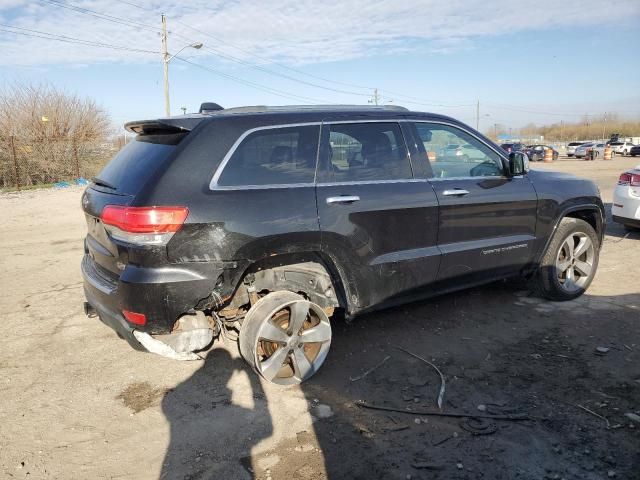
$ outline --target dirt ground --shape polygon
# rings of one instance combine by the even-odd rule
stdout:
[[[279,479],[365,478],[406,479],[640,479],[640,422],[632,414],[640,415],[640,233],[627,235],[619,225],[609,223],[597,275],[587,295],[570,303],[551,303],[532,296],[521,281],[512,280],[360,317],[352,323],[335,322],[332,350],[322,370],[304,386],[285,389],[261,383],[247,368],[234,349],[217,342],[204,361],[182,363],[135,351],[97,320],[84,318],[79,267],[85,226],[80,210],[81,188],[0,194],[1,230],[0,307],[4,332],[0,340],[0,477],[70,479],[100,478]],[[574,172],[597,181],[608,204],[619,173],[640,160],[619,157],[610,162],[561,161],[533,167]],[[530,420],[474,420],[426,415],[419,412],[433,412],[441,381],[432,368],[397,348],[402,347],[436,364],[446,378],[443,412],[504,415],[527,414]],[[400,409],[409,413],[395,413],[359,408],[357,402]],[[361,380],[353,379],[378,366]],[[597,355],[596,347],[609,349]]]

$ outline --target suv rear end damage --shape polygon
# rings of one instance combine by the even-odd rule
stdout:
[[[181,126],[179,122],[139,122],[129,126],[130,130],[138,132],[138,136],[115,157],[86,190],[82,198],[82,204],[87,224],[84,255],[81,265],[88,308],[137,350],[146,350],[179,359],[196,359],[191,352],[202,349],[211,343],[217,328],[215,322],[193,308],[200,298],[207,297],[221,270],[214,264],[203,265],[198,263],[175,265],[168,262],[166,246],[173,236],[181,229],[189,214],[187,206],[136,206],[136,198],[145,188],[145,184],[163,171],[179,151],[180,145],[195,122],[192,120]]]

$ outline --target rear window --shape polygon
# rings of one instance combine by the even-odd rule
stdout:
[[[99,189],[119,194],[133,195],[137,194],[147,179],[157,171],[175,150],[178,143],[185,137],[186,133],[178,134],[150,135],[138,135],[115,156],[93,180]]]
[[[579,146],[584,144],[581,142],[571,142],[567,145],[570,146]]]
[[[610,144],[611,146],[615,146],[624,145],[624,143],[622,142],[611,142]]]

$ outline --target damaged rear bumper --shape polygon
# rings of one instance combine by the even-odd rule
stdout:
[[[210,344],[217,329],[216,323],[202,313],[194,311],[193,307],[199,298],[206,296],[209,283],[205,277],[194,281],[175,282],[174,278],[158,278],[157,271],[145,270],[151,278],[143,277],[138,278],[139,283],[111,279],[101,273],[89,256],[85,256],[81,266],[86,301],[85,312],[89,317],[97,315],[103,323],[111,328],[135,349],[141,351],[147,351],[178,360],[193,360],[201,358],[191,352],[203,349]],[[130,324],[121,313],[124,308],[147,313],[147,324],[142,326]]]

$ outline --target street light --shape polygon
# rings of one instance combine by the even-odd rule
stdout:
[[[198,42],[186,45],[173,55],[169,55],[167,41],[167,36],[166,19],[165,15],[162,15],[162,49],[163,59],[164,81],[165,111],[166,117],[170,116],[169,78],[169,62],[185,49],[190,48],[198,49],[202,48],[203,44]]]

